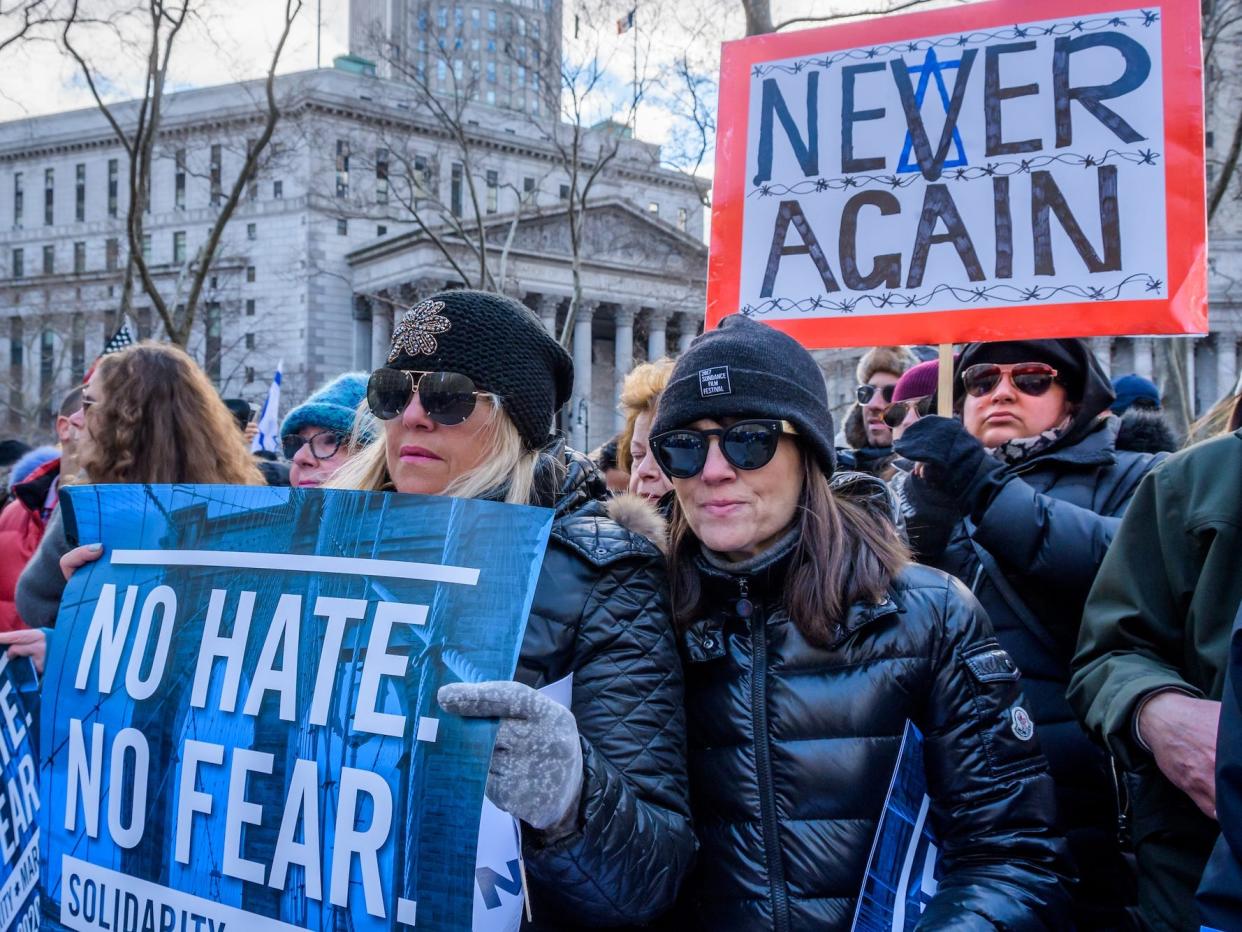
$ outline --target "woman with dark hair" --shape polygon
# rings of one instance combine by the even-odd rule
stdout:
[[[1001,643],[1021,668],[1031,716],[1039,728],[1057,790],[1058,827],[1067,836],[1080,880],[1074,889],[1076,926],[1094,930],[1134,928],[1129,909],[1136,897],[1134,874],[1118,846],[1117,780],[1106,756],[1088,737],[1065,697],[1087,593],[1140,480],[1162,457],[1116,450],[1117,419],[1108,414],[1115,392],[1093,353],[1082,339],[969,343],[955,365],[954,402],[962,420],[927,416],[908,428],[897,445],[898,454],[919,464],[904,485],[906,526],[918,559],[966,580],[987,611]]]
[[[555,515],[513,682],[455,683],[441,688],[438,701],[448,713],[501,719],[487,787],[488,798],[528,826],[522,834],[535,928],[575,928],[645,923],[670,907],[695,850],[687,802],[682,677],[667,606],[662,553],[652,540],[622,522],[595,466],[551,436],[553,416],[569,397],[574,374],[569,356],[526,307],[501,295],[455,289],[435,295],[408,311],[397,327],[387,365],[371,373],[367,398],[372,411],[383,423],[383,437],[353,457],[328,483],[332,487],[483,499],[552,508]],[[572,704],[568,711],[536,690],[572,676]]]
[[[931,821],[941,852],[939,887],[920,919],[922,929],[1065,929],[1064,843],[1054,832],[1051,780],[1019,698],[1017,669],[996,641],[978,604],[955,580],[935,570],[911,565],[895,530],[881,515],[832,492],[833,427],[822,375],[812,357],[789,337],[740,315],[698,338],[677,362],[652,426],[651,449],[674,486],[670,547],[670,588],[685,658],[692,807],[702,850],[682,904],[687,918],[706,929],[845,930],[850,927],[907,720],[923,732]]]
[[[231,414],[199,365],[180,348],[170,344],[143,342],[100,359],[81,396],[84,427],[78,444],[81,470],[77,483],[192,483],[262,485],[262,480]],[[16,610],[31,628],[49,628],[54,625],[67,578],[74,569],[102,555],[98,544],[77,546],[68,539],[59,507],[50,517],[41,544],[17,583]],[[10,655],[32,655],[40,667],[45,644],[42,632],[21,632],[21,643],[10,643]]]

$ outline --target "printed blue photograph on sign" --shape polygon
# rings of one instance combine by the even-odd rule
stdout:
[[[26,658],[10,660],[6,652],[0,651],[0,772],[3,782],[0,792],[0,856],[4,864],[0,872],[0,932],[25,932],[39,928],[39,839],[38,818],[40,809],[35,736],[38,730],[38,681],[32,662]]]
[[[907,722],[886,803],[878,825],[853,925],[854,932],[913,932],[937,889],[937,847],[927,819],[930,806],[923,760],[924,737],[917,727]]]
[[[66,488],[61,503],[71,540],[104,543],[104,555],[71,577],[49,645],[43,692],[42,764],[45,910],[71,929],[319,930],[469,929],[480,811],[496,724],[445,714],[434,698],[443,683],[512,678],[553,515],[544,509],[441,497],[277,488],[118,485]]]

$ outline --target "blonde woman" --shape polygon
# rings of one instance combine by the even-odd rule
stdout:
[[[440,690],[440,703],[449,713],[501,719],[486,790],[491,801],[526,824],[523,855],[539,928],[627,925],[653,919],[672,904],[695,847],[688,816],[681,673],[667,605],[661,552],[651,540],[613,521],[603,500],[606,488],[595,466],[551,437],[554,413],[568,400],[573,378],[571,359],[527,308],[502,295],[460,290],[435,295],[407,311],[396,329],[387,365],[371,373],[367,404],[383,425],[383,437],[350,460],[332,479],[328,487],[485,499],[554,508],[556,516],[527,625],[515,681],[449,685]],[[572,675],[572,710],[564,709],[535,690]]]
[[[620,407],[626,418],[626,423],[618,442],[618,466],[630,474],[629,491],[651,502],[657,502],[673,488],[650,452],[648,444],[651,426],[661,394],[667,385],[673,366],[672,359],[664,358],[653,362],[641,364],[634,368],[624,380],[620,397]]]

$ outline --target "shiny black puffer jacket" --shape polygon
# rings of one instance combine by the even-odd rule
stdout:
[[[1064,843],[1053,830],[1053,789],[1038,743],[1022,726],[1017,670],[998,645],[979,606],[957,581],[929,568],[912,566],[896,579],[886,602],[852,607],[836,641],[827,650],[809,644],[783,609],[784,561],[750,576],[735,576],[700,561],[707,601],[703,615],[683,636],[686,664],[691,797],[702,850],[682,904],[686,917],[711,930],[847,930],[850,926],[907,719],[923,730],[932,825],[941,845],[942,877],[919,928],[942,930],[1059,930],[1068,928]],[[745,596],[754,612],[744,619],[737,606]]]
[[[581,735],[585,775],[577,832],[545,848],[531,829],[524,831],[526,870],[532,893],[534,924],[525,928],[570,929],[646,922],[670,907],[692,859],[696,845],[689,820],[682,673],[668,607],[662,554],[649,539],[613,521],[604,503],[605,486],[592,464],[575,453],[559,453],[568,473],[555,492],[544,492],[539,503],[555,507],[557,513],[535,594],[515,678],[537,689],[573,673],[572,709]]]
[[[1118,844],[1117,788],[1109,760],[1082,727],[1066,699],[1070,662],[1075,650],[1087,594],[1139,481],[1164,457],[1114,450],[1117,419],[1095,420],[1080,439],[1005,470],[1004,484],[975,526],[961,520],[953,529],[944,552],[919,554],[921,560],[965,580],[982,603],[1002,645],[1010,652],[1023,674],[1023,688],[1057,787],[1058,825],[1068,838],[1081,883],[1075,889],[1078,926],[1097,930],[1128,927],[1120,908],[1135,899],[1134,881]]]

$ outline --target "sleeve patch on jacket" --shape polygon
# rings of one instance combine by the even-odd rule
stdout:
[[[1020,677],[1020,672],[1008,652],[998,647],[985,647],[972,651],[964,656],[964,660],[974,679],[981,684],[1009,681],[1017,681]]]
[[[1034,723],[1024,708],[1020,706],[1013,706],[1010,711],[1012,732],[1020,741],[1028,741],[1033,737],[1035,730]]]

